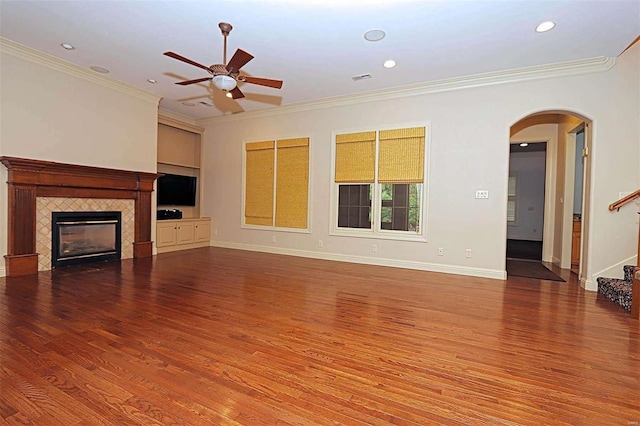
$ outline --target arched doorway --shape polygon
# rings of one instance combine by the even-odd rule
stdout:
[[[536,176],[544,176],[543,183],[527,182],[526,178],[532,173],[521,173],[520,180],[514,178],[521,191],[537,192],[526,186],[542,185],[544,194],[540,196],[540,205],[528,199],[526,203],[518,203],[517,191],[513,191],[514,177],[517,173],[510,172],[510,185],[507,206],[508,236],[517,236],[541,241],[540,261],[565,269],[571,269],[578,274],[583,285],[588,263],[589,196],[591,184],[591,167],[589,153],[592,144],[591,133],[591,120],[580,114],[571,111],[549,110],[530,114],[512,125],[510,129],[510,145],[529,144],[534,150],[540,151],[540,146],[544,146],[544,154],[529,154],[530,167],[533,162],[541,162],[543,170],[538,170]],[[531,220],[536,214],[542,216],[538,219]]]

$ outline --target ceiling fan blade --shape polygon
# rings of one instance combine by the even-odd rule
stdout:
[[[239,72],[240,68],[241,68],[247,63],[254,58],[252,55],[238,48],[229,62],[226,66],[226,68],[230,73]]]
[[[210,72],[210,68],[206,66],[198,63],[187,58],[170,51],[169,52],[165,52],[164,55],[168,56],[175,59],[182,61],[189,64],[206,70]]]
[[[206,78],[201,78],[192,80],[184,81],[175,83],[175,84],[182,85],[188,85],[203,82],[209,80],[209,81],[213,78],[211,77],[204,77]]]
[[[253,77],[249,76],[240,76],[238,80],[246,82],[259,85],[266,86],[279,89],[282,87],[283,81],[270,79]]]
[[[228,92],[232,94],[232,99],[236,100],[234,99],[244,98],[245,96],[240,89],[236,86],[235,88]]]

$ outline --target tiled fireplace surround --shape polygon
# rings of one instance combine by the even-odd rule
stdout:
[[[122,216],[121,231],[121,259],[133,258],[134,226],[134,200],[66,198],[54,197],[38,197],[36,208],[36,248],[38,255],[38,271],[51,270],[52,260],[52,212],[79,212],[120,211]]]
[[[157,174],[152,173],[100,168],[12,157],[0,157],[0,161],[8,168],[8,253],[5,257],[7,276],[27,275],[51,269],[51,211],[122,211],[122,258],[140,258],[152,256],[151,225],[151,195]]]

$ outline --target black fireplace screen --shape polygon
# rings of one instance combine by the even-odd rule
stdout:
[[[74,264],[108,260],[116,260],[121,258],[121,212],[52,212],[52,267]]]

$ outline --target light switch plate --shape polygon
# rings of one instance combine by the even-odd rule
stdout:
[[[488,199],[489,197],[489,191],[487,190],[476,190],[475,197],[477,199]]]

